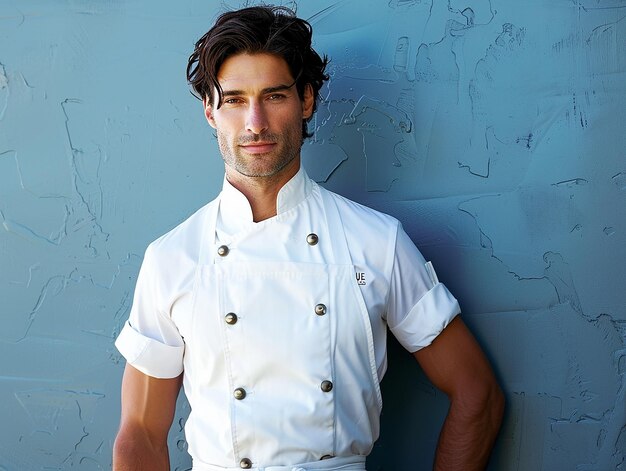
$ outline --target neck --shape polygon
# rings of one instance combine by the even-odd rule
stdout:
[[[266,177],[251,177],[245,176],[226,166],[226,177],[230,184],[242,193],[247,199],[251,207],[254,222],[259,222],[277,215],[277,196],[282,187],[298,172],[300,165],[299,159],[295,159],[284,168],[278,174]]]

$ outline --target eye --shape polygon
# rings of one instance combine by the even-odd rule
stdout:
[[[223,104],[230,105],[238,104],[242,102],[242,100],[238,98],[230,97],[232,98],[224,98],[223,100]]]
[[[284,94],[277,93],[270,95],[268,98],[268,100],[273,101],[279,101],[285,99],[286,97]]]

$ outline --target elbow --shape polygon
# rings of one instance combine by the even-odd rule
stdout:
[[[113,449],[113,470],[147,469],[156,470],[165,470],[169,468],[167,441],[167,437],[155,437],[142,427],[125,425],[121,427],[114,442]]]
[[[131,457],[134,455],[135,448],[133,440],[127,438],[120,434],[118,434],[113,444],[112,465],[113,470],[123,469],[124,465],[130,462]]]
[[[140,455],[142,440],[138,439],[141,435],[136,435],[129,431],[124,429],[121,429],[115,439],[113,446],[113,469],[123,469],[120,463],[126,463],[131,462],[133,457]]]
[[[495,434],[499,429],[503,418],[505,407],[505,397],[501,388],[493,376],[481,379],[475,378],[466,384],[455,393],[450,396],[452,407],[456,408],[458,413],[463,416],[469,421],[475,421],[481,423]]]
[[[489,409],[493,427],[497,430],[499,430],[503,417],[506,403],[504,394],[498,383],[494,379],[494,383],[489,390],[487,396],[486,404]]]

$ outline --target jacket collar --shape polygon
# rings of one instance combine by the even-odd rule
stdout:
[[[238,190],[224,177],[223,186],[220,196],[220,205],[218,222],[219,230],[232,235],[253,223],[252,209],[246,197]],[[301,165],[298,171],[280,190],[277,196],[277,216],[294,208],[308,197],[312,191],[313,183],[308,176]]]

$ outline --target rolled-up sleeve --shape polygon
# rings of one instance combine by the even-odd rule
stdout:
[[[421,298],[401,322],[391,328],[392,333],[407,350],[414,352],[430,344],[436,337],[461,310],[457,301],[442,283],[438,283]]]
[[[146,251],[136,285],[132,308],[128,319],[115,342],[117,348],[127,361],[131,365],[147,375],[158,378],[172,378],[178,376],[183,370],[184,342],[175,324],[171,319],[169,307],[166,303],[168,286],[163,281],[157,257],[150,246]]]
[[[182,365],[182,361],[184,350],[184,345],[178,346],[169,345],[143,335],[132,327],[127,320],[115,343],[116,347],[125,358],[127,362],[142,372],[150,376],[160,378],[172,378],[178,376],[183,370]]]
[[[426,261],[405,232],[400,227],[396,242],[396,250],[390,285],[387,316],[387,322],[391,331],[403,347],[409,351],[414,352],[429,345],[460,312],[459,303],[444,285],[438,280],[431,263]]]

